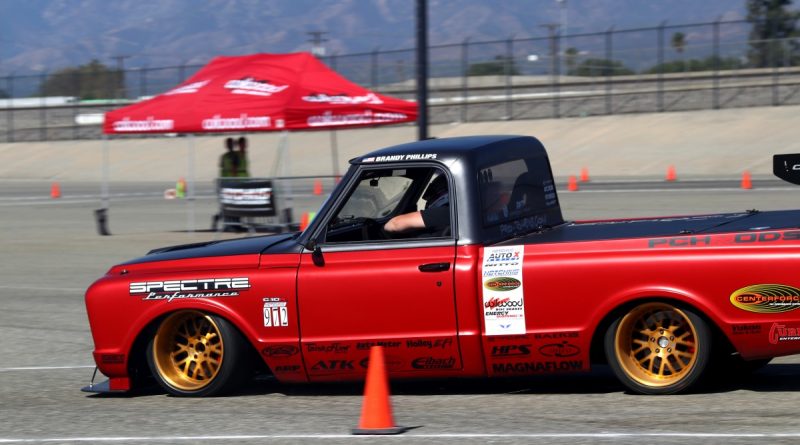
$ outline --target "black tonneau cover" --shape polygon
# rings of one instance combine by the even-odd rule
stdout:
[[[800,228],[800,210],[784,210],[780,211],[752,212],[739,213],[624,220],[585,222],[569,222],[548,230],[505,241],[500,244],[530,244],[604,240],[674,236],[700,234],[709,234],[755,230],[783,229]]]

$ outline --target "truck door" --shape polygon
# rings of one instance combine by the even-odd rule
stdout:
[[[365,373],[370,346],[384,345],[387,370],[396,375],[435,375],[461,368],[457,332],[454,287],[455,236],[450,228],[435,232],[415,230],[389,235],[382,227],[392,217],[424,207],[423,192],[433,177],[444,172],[435,167],[395,168],[363,168],[332,213],[317,223],[315,236],[319,252],[303,252],[298,276],[298,298],[302,352],[310,380],[336,380],[361,377]]]

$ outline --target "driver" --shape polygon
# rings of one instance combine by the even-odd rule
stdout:
[[[422,196],[426,202],[424,210],[411,212],[395,216],[384,224],[384,231],[391,233],[401,233],[413,230],[425,229],[433,231],[443,230],[450,225],[449,195],[447,181],[445,174],[439,174],[428,186]]]

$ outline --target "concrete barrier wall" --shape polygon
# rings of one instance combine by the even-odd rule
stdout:
[[[549,150],[555,176],[577,175],[582,167],[588,168],[593,178],[612,177],[663,177],[669,164],[674,165],[680,178],[695,177],[738,177],[747,169],[755,176],[771,176],[771,155],[777,153],[800,152],[800,108],[787,106],[686,112],[520,121],[505,121],[432,126],[430,133],[437,137],[447,137],[486,134],[519,134],[537,136]],[[223,143],[226,136],[211,136],[109,140],[110,160],[110,176],[113,181],[147,181],[174,182],[178,177],[189,177],[189,142],[192,138],[195,149],[195,173],[198,181],[209,181],[217,176],[219,156],[224,152]],[[0,144],[0,178],[72,181],[99,181],[102,176],[102,140]],[[332,175],[331,133],[327,131],[289,133],[288,138],[289,157],[283,175]],[[346,169],[348,159],[380,147],[412,141],[416,138],[416,127],[401,126],[355,130],[340,130],[336,134],[341,172]],[[270,176],[275,165],[280,138],[278,133],[248,135],[251,175]]]

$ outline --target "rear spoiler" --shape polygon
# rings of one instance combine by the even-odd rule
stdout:
[[[782,154],[782,155],[773,155],[773,173],[777,177],[793,184],[800,185],[800,154]]]

